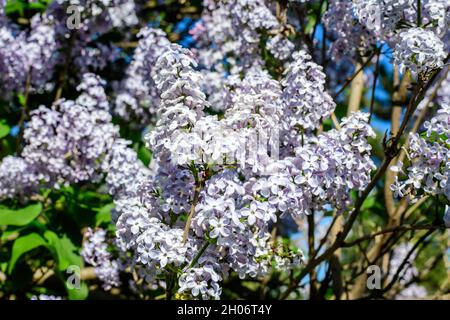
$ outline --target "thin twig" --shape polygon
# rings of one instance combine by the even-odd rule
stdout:
[[[373,83],[372,87],[371,100],[370,104],[369,121],[370,124],[371,120],[371,119],[373,115],[374,109],[375,100],[375,96],[377,80],[379,75],[379,71],[380,53],[380,49],[377,49],[377,57],[375,66]]]
[[[428,224],[424,225],[419,225],[403,226],[399,226],[387,228],[377,232],[362,237],[350,242],[344,242],[341,247],[351,247],[365,241],[370,240],[380,235],[382,235],[388,233],[393,233],[399,231],[423,230],[430,230],[445,229],[445,226],[441,225],[435,225]]]

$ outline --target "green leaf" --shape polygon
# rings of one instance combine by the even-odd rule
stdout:
[[[0,139],[5,137],[9,134],[10,130],[10,128],[4,120],[0,120]]]
[[[18,12],[22,18],[24,15],[25,3],[21,1],[17,0],[11,0],[9,1],[8,1],[5,7],[5,11],[7,15],[12,14]]]
[[[375,206],[376,202],[376,197],[374,196],[369,196],[363,203],[363,205],[361,207],[361,211],[370,209]]]
[[[39,2],[32,2],[28,4],[28,7],[31,9],[43,10],[46,9],[47,5]]]
[[[110,203],[102,207],[96,215],[95,219],[96,223],[96,226],[99,226],[103,224],[104,223],[109,224],[111,221],[111,209],[115,208],[114,207],[114,203]]]
[[[14,210],[4,207],[0,207],[0,225],[5,225],[22,226],[26,225],[34,220],[42,211],[42,203],[36,203],[20,209]]]
[[[21,106],[25,106],[26,104],[26,99],[24,95],[22,94],[18,94],[18,96],[17,97]]]
[[[148,166],[152,158],[152,153],[143,145],[139,148],[138,153],[138,158],[142,161],[145,166]]]
[[[22,255],[32,250],[41,246],[46,246],[48,245],[46,241],[39,234],[35,233],[30,233],[30,234],[17,238],[14,243],[12,249],[12,253],[11,258],[9,262],[8,269],[8,273],[11,274],[14,268],[16,263]]]
[[[83,265],[82,259],[78,253],[78,249],[65,234],[61,239],[55,232],[48,230],[44,234],[44,236],[47,240],[51,249],[55,254],[57,259],[58,265],[58,270],[62,271],[66,270],[69,266],[74,265],[78,266],[81,268]]]
[[[44,236],[48,241],[50,245],[51,249],[55,254],[57,258],[58,269],[62,274],[70,266],[76,266],[82,269],[83,265],[83,261],[81,257],[78,253],[78,249],[66,235],[62,237],[57,237],[59,236],[55,233],[49,230],[45,232]],[[65,282],[65,286],[70,300],[83,300],[87,298],[88,294],[88,288],[85,282],[80,282],[80,288],[69,288],[67,280]]]
[[[87,284],[84,282],[80,282],[80,288],[78,289],[75,288],[71,289],[67,287],[67,282],[66,285],[66,289],[68,293],[68,296],[69,300],[84,300],[87,298],[88,294],[89,293]]]

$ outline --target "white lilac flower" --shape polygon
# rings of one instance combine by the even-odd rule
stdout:
[[[394,59],[397,64],[399,64],[402,72],[409,70],[414,77],[416,77],[420,74],[429,72],[442,67],[446,55],[443,42],[431,31],[426,30],[419,28],[411,28],[404,31],[399,34],[400,41],[396,45],[394,53]]]
[[[300,51],[293,54],[293,60],[286,70],[282,81],[283,89],[282,98],[288,118],[287,122],[288,128],[293,128],[297,126],[304,130],[311,130],[318,127],[323,119],[328,118],[335,108],[335,104],[325,89],[325,75],[322,71],[322,68],[313,62],[308,54],[303,51]]]
[[[450,133],[450,108],[448,104],[444,104],[430,120],[425,122],[424,125],[426,131],[423,135],[415,134],[411,134],[407,154],[410,161],[406,168],[400,171],[401,175],[397,175],[394,183],[391,189],[400,196],[410,195],[410,201],[417,201],[421,195],[426,194],[436,196],[443,194],[447,199],[450,199],[450,184],[449,180],[450,166],[448,145]]]

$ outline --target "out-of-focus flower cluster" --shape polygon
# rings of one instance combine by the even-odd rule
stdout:
[[[82,83],[78,87],[80,94],[76,100],[57,100],[51,108],[42,106],[30,113],[31,118],[24,131],[25,145],[20,157],[6,157],[1,164],[2,170],[0,174],[5,178],[0,181],[0,197],[12,197],[18,194],[25,194],[42,186],[58,188],[59,186],[86,181],[98,181],[103,177],[102,165],[103,161],[118,137],[118,128],[111,123],[111,116],[108,111],[108,105],[100,78],[92,74],[84,74]]]
[[[105,1],[97,1],[59,0],[51,2],[45,13],[34,15],[30,21],[29,28],[21,31],[19,27],[7,19],[4,12],[4,3],[0,4],[0,92],[3,100],[7,100],[11,93],[16,92],[22,93],[27,90],[42,92],[53,88],[49,80],[52,79],[57,68],[62,68],[72,61],[82,73],[101,70],[110,62],[117,58],[119,49],[112,44],[93,41],[115,28],[124,29],[137,24],[134,1],[125,0]],[[80,17],[70,23],[69,13]]]
[[[409,71],[416,78],[421,74],[425,74],[442,67],[449,46],[445,44],[449,34],[448,29],[449,13],[450,4],[444,0],[431,0],[418,2],[413,0],[390,1],[382,0],[349,0],[347,1],[331,1],[323,21],[325,27],[334,38],[330,48],[331,56],[338,61],[344,58],[353,59],[359,56],[366,56],[379,43],[387,43],[393,51],[394,60],[400,67],[403,72]]]
[[[419,272],[413,263],[418,253],[414,252],[406,259],[413,247],[412,243],[402,243],[396,247],[391,254],[389,266],[389,273],[387,278],[388,282],[393,280],[394,276],[398,276],[399,282],[404,288],[396,295],[395,299],[408,300],[416,298],[424,298],[427,294],[426,288],[415,283],[413,279],[419,276]]]
[[[121,266],[119,261],[114,259],[112,255],[109,251],[106,235],[106,231],[102,229],[99,229],[95,231],[90,228],[84,234],[86,239],[83,245],[81,255],[86,262],[95,268],[95,272],[99,279],[102,283],[105,290],[109,290],[113,287],[116,287],[120,285],[119,271]]]

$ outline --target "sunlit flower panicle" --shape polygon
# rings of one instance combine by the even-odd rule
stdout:
[[[434,70],[442,67],[446,55],[443,42],[431,31],[426,30],[419,28],[411,28],[404,31],[399,34],[400,41],[398,43],[395,48],[394,55],[394,61],[399,65],[402,72],[409,70],[414,77]]]
[[[219,300],[222,290],[218,283],[222,279],[220,275],[216,273],[212,267],[204,267],[200,268],[191,268],[187,270],[180,276],[179,283],[180,287],[178,291],[180,293],[190,293],[195,298],[200,298],[206,300],[212,299]]]
[[[328,118],[335,108],[335,104],[332,98],[325,90],[325,75],[322,71],[322,68],[313,62],[308,54],[303,51],[300,51],[293,54],[293,60],[284,73],[284,77],[281,83],[283,86],[282,100],[286,107],[285,113],[287,113],[287,117],[286,124],[289,128],[298,127],[302,130],[311,130],[318,127],[323,119]]]
[[[164,149],[168,147],[174,132],[193,126],[203,115],[203,109],[208,105],[205,94],[201,90],[201,74],[193,69],[198,65],[189,50],[185,49],[178,45],[172,44],[158,59],[152,74],[154,80],[160,93],[161,102],[159,109],[160,116],[155,129],[146,138],[148,144],[156,156]]]
[[[41,294],[38,296],[35,295],[31,297],[31,300],[45,300],[43,301],[52,300],[63,300],[63,297],[59,296],[51,295]]]
[[[423,124],[426,130],[423,134],[410,134],[410,141],[407,150],[409,165],[404,168],[403,163],[399,163],[390,169],[398,173],[396,179],[391,188],[396,196],[402,197],[409,196],[411,201],[417,201],[421,195],[426,194],[436,196],[443,194],[450,201],[450,183],[449,179],[450,173],[449,148],[448,150],[450,131],[450,108],[448,104],[442,106],[437,112],[435,116]]]
[[[112,147],[104,161],[102,170],[106,173],[106,182],[108,186],[110,194],[115,196],[132,195],[136,195],[141,184],[151,178],[150,177],[150,170],[144,166],[142,162],[138,158],[137,154],[129,145],[131,143],[123,139],[117,139],[114,143]]]

